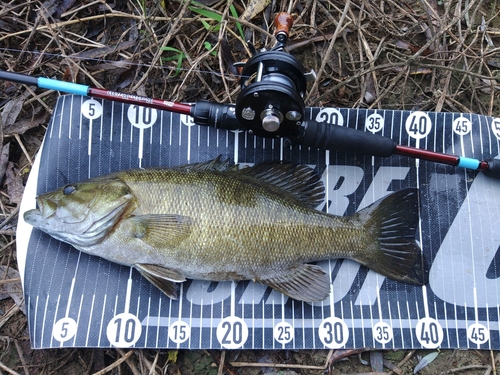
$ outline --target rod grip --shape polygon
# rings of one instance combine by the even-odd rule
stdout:
[[[37,86],[38,84],[38,78],[33,76],[28,75],[19,73],[11,72],[0,70],[0,80],[8,81],[13,82],[30,85],[33,86]]]
[[[318,148],[339,152],[351,152],[359,154],[381,157],[387,157],[394,154],[396,147],[395,141],[390,138],[347,127],[328,124],[324,122],[310,121],[306,122],[302,137],[294,141],[306,146]]]

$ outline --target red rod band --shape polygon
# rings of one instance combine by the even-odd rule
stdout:
[[[189,115],[191,111],[191,105],[159,99],[151,98],[112,91],[104,89],[94,88],[89,88],[88,92],[88,96],[130,104],[134,104],[166,111]]]
[[[418,158],[422,160],[431,161],[450,165],[457,166],[460,160],[459,156],[453,155],[444,154],[417,148],[399,145],[396,145],[395,154],[412,157],[413,158]]]

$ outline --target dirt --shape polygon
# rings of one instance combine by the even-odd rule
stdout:
[[[306,105],[467,112],[494,115],[500,114],[500,60],[498,56],[500,41],[500,5],[499,1],[380,1],[352,0],[348,9],[344,0],[320,1],[294,1],[295,25],[290,34],[289,49],[306,67],[316,70],[319,79],[308,86]],[[249,57],[239,35],[238,24],[257,49],[274,45],[273,39],[260,31],[263,26],[271,24],[274,13],[289,9],[289,1],[276,1],[248,21],[234,22],[225,1],[202,1],[207,9],[222,14],[227,24],[205,18],[206,29],[197,13],[180,2],[134,1],[94,2],[13,0],[0,6],[0,69],[88,84],[131,93],[181,101],[204,99],[220,102],[234,102],[238,91],[237,76],[232,64]],[[31,350],[26,317],[12,295],[2,293],[8,284],[20,284],[19,278],[7,276],[0,283],[0,374],[87,374],[91,373],[140,374],[261,374],[324,374],[359,374],[390,370],[370,367],[381,363],[381,356],[403,374],[411,374],[421,359],[434,351],[364,351],[360,353],[333,351],[189,351],[97,349],[67,349]],[[0,197],[0,213],[3,223],[0,229],[0,265],[17,269],[15,243],[18,206],[33,159],[40,146],[58,94],[8,82],[0,84],[1,135],[0,174],[3,179]],[[471,350],[439,350],[437,357],[418,373],[500,374],[499,352]],[[241,15],[250,1],[234,2],[236,12]],[[342,354],[350,354],[334,363],[331,359]],[[459,22],[454,16],[467,7]]]

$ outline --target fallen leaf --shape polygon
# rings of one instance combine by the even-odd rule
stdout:
[[[500,85],[496,83],[498,82],[495,80],[481,79],[481,81],[486,85],[480,89],[485,93],[490,94],[493,87],[494,92],[495,91],[499,91],[500,89]]]
[[[80,59],[93,59],[102,58],[107,55],[111,53],[118,52],[122,50],[134,47],[137,45],[137,41],[126,41],[117,44],[117,45],[108,46],[95,48],[78,53],[70,55],[69,58]]]
[[[126,87],[132,83],[136,77],[137,67],[135,64],[128,69],[123,72],[118,76],[117,81],[113,88],[113,90],[117,91]]]
[[[373,372],[383,372],[383,357],[381,352],[377,350],[378,351],[371,351],[370,354],[370,364]]]
[[[20,204],[22,197],[24,189],[22,178],[20,175],[19,171],[12,162],[9,162],[6,170],[5,181],[7,188],[7,192],[9,196],[11,204]]]
[[[11,267],[4,266],[0,266],[0,280],[4,282],[1,282],[0,283],[0,300],[8,298],[12,298],[15,303],[20,307],[24,314],[26,314],[22,285],[19,272]],[[14,280],[11,282],[5,282],[7,280]]]
[[[432,352],[421,359],[420,361],[414,369],[413,373],[415,374],[422,369],[428,365],[438,357],[439,352]]]
[[[49,119],[49,113],[40,107],[41,110],[32,117],[19,119],[14,123],[8,126],[4,126],[4,135],[12,135],[16,134],[20,135],[33,128],[43,124],[47,123]]]
[[[265,9],[271,2],[271,0],[251,0],[248,4],[244,12],[241,16],[240,18],[247,21],[250,20]]]
[[[168,351],[168,362],[171,363],[175,363],[177,362],[178,354],[178,350],[172,350]]]
[[[366,85],[366,90],[364,96],[365,102],[368,104],[372,104],[376,99],[376,92],[374,78],[372,74],[368,74],[367,76]]]
[[[18,116],[22,109],[24,102],[29,94],[30,92],[26,91],[16,98],[7,102],[5,105],[3,110],[1,114],[1,120],[3,124],[4,129],[14,124]]]
[[[10,142],[1,147],[0,154],[0,182],[2,181],[4,176],[6,172],[6,170],[9,160]]]

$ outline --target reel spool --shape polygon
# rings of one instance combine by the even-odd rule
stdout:
[[[303,99],[307,84],[306,71],[300,61],[293,56],[280,50],[271,50],[258,53],[246,62],[241,73],[240,83],[242,90],[236,99],[236,117],[243,128],[258,136],[265,137],[288,137],[296,132],[304,120],[305,106]]]

